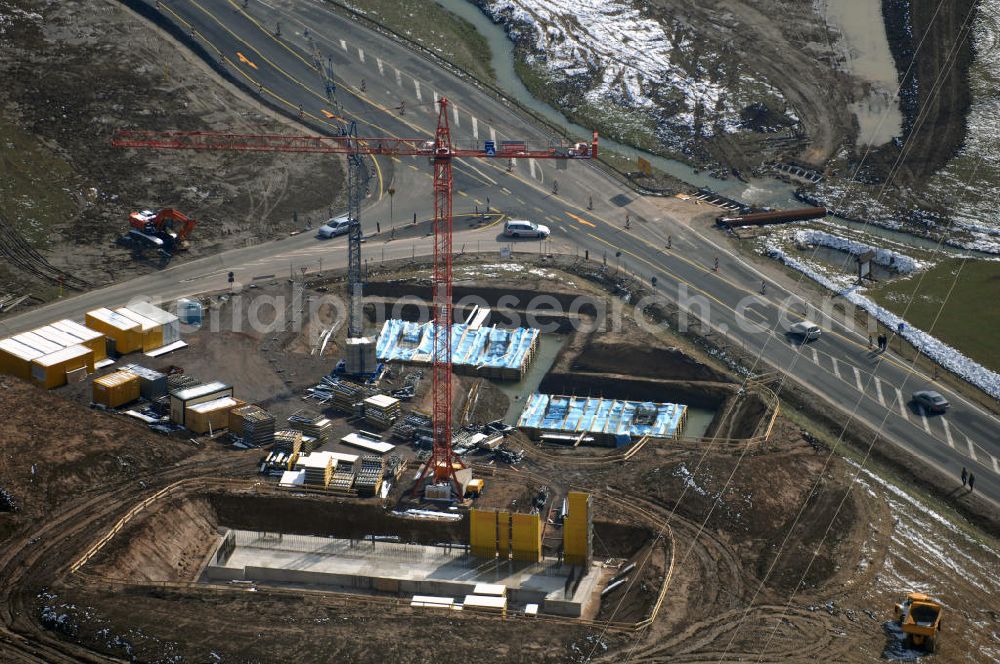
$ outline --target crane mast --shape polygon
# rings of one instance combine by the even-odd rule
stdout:
[[[451,329],[453,314],[452,291],[452,216],[453,162],[454,158],[521,159],[595,159],[598,151],[598,136],[595,130],[591,143],[580,142],[570,145],[552,145],[539,149],[529,149],[524,141],[486,142],[471,149],[453,146],[447,114],[449,101],[441,97],[434,140],[393,137],[359,138],[353,125],[341,136],[306,135],[244,134],[209,132],[166,132],[131,130],[116,130],[111,144],[116,147],[185,150],[228,150],[260,152],[336,153],[348,155],[349,218],[350,224],[348,247],[349,337],[361,335],[361,242],[360,211],[362,183],[365,173],[360,155],[411,156],[427,157],[433,163],[434,223],[434,260],[432,290],[433,308],[433,451],[430,459],[422,470],[414,492],[426,481],[457,484],[456,471],[464,467],[452,448],[452,378]]]

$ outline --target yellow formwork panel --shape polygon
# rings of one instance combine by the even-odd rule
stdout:
[[[540,514],[529,514],[513,513],[511,517],[512,547],[511,547],[513,560],[539,562],[542,557],[542,531]]]
[[[495,512],[490,511],[470,510],[470,550],[473,555],[482,558],[495,558],[497,551],[497,524]]]
[[[510,558],[510,540],[511,516],[509,512],[503,511],[496,512],[497,550],[499,558],[503,560]]]
[[[563,551],[565,563],[573,565],[589,565],[592,553],[591,532],[591,498],[589,494],[574,491],[568,493],[567,498],[568,513],[564,520],[563,529]]]

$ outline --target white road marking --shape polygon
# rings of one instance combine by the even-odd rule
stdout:
[[[973,442],[968,436],[965,436],[970,455],[973,461],[978,461]]]
[[[378,57],[376,60],[378,70],[380,75],[384,76],[384,68],[382,60]]]
[[[501,191],[507,195],[511,195],[513,193],[507,188],[502,186]]]
[[[897,397],[897,402],[901,415],[904,419],[908,419],[906,408],[903,398],[903,395],[901,391],[898,387],[894,387]]]
[[[931,433],[925,410],[923,406],[917,403],[917,410],[921,418],[922,423],[925,430],[929,434]]]
[[[358,51],[358,56],[361,63],[365,63],[365,55],[363,50],[359,46]]]
[[[440,98],[437,92],[433,90],[433,100],[435,112],[436,112],[438,105],[439,100]]]
[[[517,159],[515,158],[510,158],[511,165],[512,169],[517,167]]]
[[[812,358],[815,364],[819,365],[819,358],[817,350],[814,348],[810,347]]]
[[[347,45],[345,40],[341,39],[340,40],[340,44],[343,50],[346,51],[347,51]]]
[[[460,127],[460,123],[459,112],[457,106],[453,104],[452,106],[453,116],[453,121],[456,127]]]
[[[530,174],[533,179],[536,177],[536,173],[535,160],[530,158],[529,159],[529,164]]]
[[[942,416],[941,420],[945,433],[947,442],[950,447],[954,448],[954,444],[952,434],[950,430],[950,427],[946,418]]]
[[[494,142],[494,145],[496,142],[496,132],[494,128],[490,126],[490,140]]]
[[[414,80],[415,93],[418,100],[422,102],[422,97],[420,85],[419,81],[415,78]]]
[[[857,388],[860,392],[864,392],[864,389],[861,378],[861,374],[857,367],[851,366],[854,373]]]
[[[396,82],[398,87],[402,87],[402,82],[401,73],[399,69],[394,67],[395,71],[395,76]]]
[[[875,383],[877,395],[880,405],[884,407],[886,406],[885,400],[882,389],[881,383],[879,379],[875,378]]]
[[[839,368],[839,364],[837,359],[833,357],[831,357],[833,364],[833,366],[834,372],[837,377],[842,379],[842,377]]]
[[[1000,474],[1000,465],[998,465],[998,461],[997,457],[993,457],[991,456],[993,468],[994,468],[994,472]]]
[[[479,136],[478,133],[478,121],[476,117],[472,116],[471,118],[472,122],[472,131],[474,138],[478,140]]]

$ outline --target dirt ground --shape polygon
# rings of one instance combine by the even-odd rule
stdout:
[[[961,662],[993,661],[1000,653],[1000,618],[987,599],[1000,590],[998,543],[941,505],[907,492],[901,484],[842,460],[798,425],[780,416],[767,446],[678,445],[653,440],[628,461],[600,462],[600,455],[585,450],[545,450],[515,435],[528,454],[520,465],[484,473],[488,488],[480,507],[524,506],[544,485],[550,494],[543,515],[572,487],[594,495],[594,558],[635,562],[634,581],[603,603],[591,628],[567,623],[495,622],[468,614],[443,617],[321,593],[289,593],[261,586],[254,592],[162,585],[190,580],[213,544],[219,525],[310,534],[399,534],[409,541],[464,541],[463,522],[445,525],[393,518],[377,502],[271,492],[252,472],[259,451],[241,452],[148,434],[139,424],[63,401],[82,397],[69,389],[51,394],[6,378],[0,395],[13,413],[14,442],[0,467],[0,482],[23,508],[0,517],[7,522],[0,548],[0,590],[4,629],[26,636],[54,662],[60,653],[91,660],[96,653],[145,661],[281,661],[292,650],[305,661],[339,656],[348,661],[424,661],[430,648],[441,661],[581,662],[585,661],[686,662],[758,660],[863,662],[909,655],[890,622],[892,605],[904,590],[925,590],[944,600],[946,633],[939,660]],[[230,375],[246,391],[257,374],[263,390],[285,388],[288,408],[337,354],[311,357],[302,331],[242,333],[217,347],[209,339],[169,357],[207,379],[223,372],[232,353],[262,357],[245,361],[254,372]],[[65,580],[65,566],[137,501],[180,479],[215,478],[225,474],[254,479],[240,489],[196,489],[156,503],[116,536],[79,576]],[[651,361],[716,378],[732,378],[701,356],[655,336],[615,347],[623,365],[638,368]],[[670,569],[668,600],[651,625],[633,634],[603,630],[605,621],[634,622],[647,616]],[[594,335],[571,345],[556,364],[572,368],[587,348],[614,340]],[[558,543],[559,529],[547,523],[543,541],[550,552]],[[218,306],[220,325],[231,317],[231,301]],[[39,466],[31,479],[30,460],[63,460]],[[592,365],[587,374],[617,379]],[[134,585],[108,584],[124,574]],[[79,449],[95,449],[95,455],[80,457]]]
[[[342,169],[339,160],[313,155],[226,153],[181,153],[118,150],[109,144],[115,128],[258,131],[288,129],[257,102],[220,85],[202,62],[116,2],[55,3],[38,0],[1,0],[0,14],[8,16],[0,37],[0,78],[6,83],[0,113],[0,165],[20,175],[0,182],[5,233],[17,232],[56,269],[64,269],[95,286],[158,268],[156,261],[135,261],[128,250],[112,243],[127,230],[129,213],[135,209],[175,207],[198,221],[190,250],[174,257],[180,261],[271,238],[325,218],[338,203]],[[0,292],[29,293],[42,300],[54,296],[54,273],[26,278],[23,270],[7,270],[8,260],[0,262]]]

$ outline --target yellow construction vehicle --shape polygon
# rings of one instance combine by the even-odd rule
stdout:
[[[907,594],[904,602],[895,604],[895,617],[905,637],[905,646],[910,647],[919,647],[928,652],[937,652],[940,639],[942,604],[937,600],[923,593],[913,592]]]

